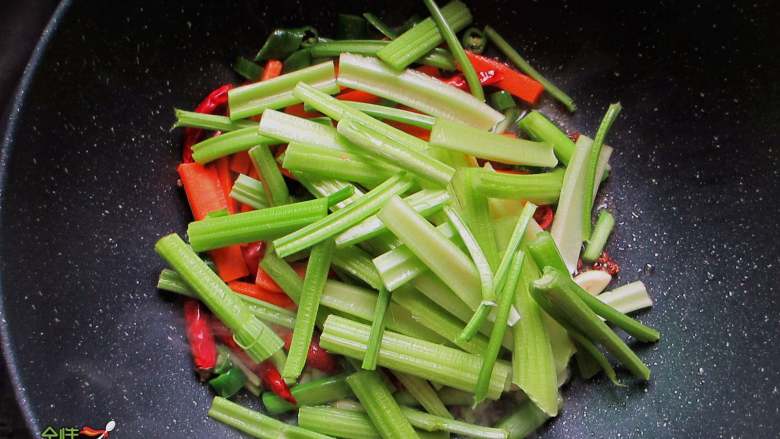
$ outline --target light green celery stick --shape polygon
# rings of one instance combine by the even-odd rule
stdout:
[[[382,341],[377,365],[413,375],[435,382],[445,382],[451,387],[469,391],[474,390],[482,361],[480,357],[456,349],[395,333],[391,331],[385,331]],[[330,352],[354,358],[362,358],[368,338],[370,326],[332,315],[327,318],[320,340],[321,346]],[[510,366],[500,361],[495,366],[489,388],[488,398],[497,399],[504,390],[510,375]]]
[[[210,130],[227,132],[250,127],[257,127],[257,122],[249,120],[232,121],[226,116],[215,115],[177,109],[174,109],[176,120],[172,128],[187,127],[205,129]]]
[[[593,262],[600,256],[606,244],[606,242],[613,229],[615,224],[615,220],[611,213],[605,209],[600,211],[596,225],[583,253],[583,260],[587,262]]]
[[[337,40],[320,42],[310,47],[310,51],[313,57],[337,57],[342,53],[348,52],[349,53],[368,56],[376,56],[376,53],[390,43],[390,41],[378,40]],[[421,64],[428,65],[450,71],[456,70],[455,62],[451,54],[444,49],[440,48],[435,48],[417,61]]]
[[[597,296],[597,299],[621,312],[625,314],[645,308],[652,307],[653,303],[643,282],[636,281],[617,288],[613,290],[605,292]]]
[[[340,407],[302,407],[298,414],[298,425],[325,434],[329,434],[335,437],[347,439],[380,439],[381,436],[361,405],[355,403],[348,406],[342,403]],[[416,432],[420,439],[449,439],[449,434],[445,432],[429,432],[417,430]]]
[[[414,426],[421,429],[429,431],[447,431],[451,433],[473,438],[492,439],[504,439],[508,437],[507,431],[500,428],[485,427],[456,420],[433,415],[426,413],[407,407],[401,407],[401,411]]]
[[[446,206],[444,211],[452,227],[457,231],[459,236],[464,243],[479,274],[483,302],[495,302],[496,296],[494,289],[493,273],[491,267],[480,246],[476,239],[469,229],[465,222],[453,208]]]
[[[497,427],[508,431],[508,439],[523,439],[530,435],[544,424],[550,417],[536,406],[532,401],[525,401],[515,408],[511,414],[499,422]]]
[[[374,311],[370,333],[366,351],[362,363],[362,368],[366,370],[375,370],[377,358],[382,338],[385,328],[385,323],[387,311],[390,299],[390,293],[385,287],[380,287],[379,292]]]
[[[418,127],[430,130],[433,126],[436,119],[434,117],[415,112],[409,111],[387,106],[360,102],[351,102],[347,101],[346,104],[375,118],[382,120],[389,120],[399,122]]]
[[[290,143],[284,155],[283,167],[288,170],[327,179],[332,179],[357,183],[367,187],[374,187],[393,175],[399,170],[394,166],[388,165],[380,161],[368,158],[364,155],[341,151],[318,146],[313,146],[300,143]]]
[[[479,168],[473,168],[462,171],[473,174],[475,190],[479,192],[486,197],[493,198],[514,199],[530,201],[538,205],[557,203],[561,188],[564,172],[561,168],[545,173],[524,175],[499,173]]]
[[[251,206],[256,209],[262,209],[268,207],[268,198],[266,194],[265,189],[260,181],[241,173],[236,179],[230,193],[230,197],[240,202]]]
[[[453,419],[452,415],[448,410],[434,389],[426,380],[410,375],[399,372],[392,373],[404,387],[423,408],[430,414],[446,418]]]
[[[465,220],[480,246],[491,268],[496,269],[498,262],[497,244],[492,220],[490,216],[487,196],[476,187],[476,173],[468,171],[475,168],[459,168],[452,182],[451,189],[455,194]],[[494,172],[491,170],[484,170],[488,172]]]
[[[290,203],[290,198],[288,188],[283,176],[268,146],[264,145],[259,145],[249,150],[249,155],[251,160],[261,179],[270,203],[273,206],[278,206]]]
[[[353,191],[353,195],[340,202],[330,206],[331,211],[342,209],[365,194],[362,191],[350,183],[337,180],[327,179],[306,175],[299,173],[293,172],[293,174],[298,181],[303,186],[313,195],[318,198],[326,197],[336,192],[345,188],[351,187]]]
[[[408,145],[398,142],[391,138],[383,135],[379,130],[375,130],[372,126],[355,119],[345,118],[340,121],[337,126],[338,132],[368,153],[386,162],[396,165],[400,168],[414,174],[422,180],[429,181],[440,186],[445,186],[450,180],[455,171],[448,165],[424,153],[416,150]]]
[[[278,439],[283,437],[301,439],[334,439],[330,436],[325,435],[280,421],[245,407],[218,396],[213,399],[211,407],[208,412],[208,416],[216,420],[256,438],[265,439]]]
[[[533,110],[523,117],[518,123],[519,128],[528,134],[532,139],[547,143],[553,146],[556,155],[563,164],[568,166],[575,151],[575,144],[571,139],[543,114],[536,110]]]
[[[430,115],[456,121],[487,131],[503,120],[504,116],[474,96],[418,71],[410,69],[397,72],[378,59],[345,53],[340,56],[338,80],[339,85],[364,91],[394,101]]]
[[[430,144],[436,147],[462,152],[481,158],[506,163],[542,167],[555,167],[558,162],[550,144],[509,137],[488,132],[446,119],[438,118],[431,131]]]
[[[200,164],[205,164],[222,157],[228,156],[235,153],[248,150],[257,145],[268,145],[276,143],[274,140],[258,133],[256,127],[248,127],[226,133],[215,137],[211,137],[192,146],[193,154],[193,159]]]
[[[373,424],[384,439],[410,439],[418,437],[411,425],[402,412],[400,408],[378,373],[373,371],[361,371],[348,376],[346,380],[351,389],[365,409]]]
[[[296,317],[296,322],[289,351],[287,360],[282,371],[282,376],[287,380],[297,380],[301,373],[305,364],[314,328],[317,313],[330,266],[334,245],[333,240],[326,240],[314,245],[309,258],[298,304],[298,311]]]
[[[171,234],[160,239],[155,246],[155,250],[172,268],[176,270],[190,287],[197,292],[199,298],[214,314],[227,327],[234,333],[234,339],[247,353],[254,360],[260,362],[270,357],[281,350],[283,342],[274,332],[252,314],[242,301],[236,297],[228,287],[197,255],[177,234]]]
[[[345,398],[351,397],[352,393],[345,381],[345,375],[341,375],[324,377],[293,386],[290,390],[290,392],[298,404],[294,405],[278,396],[271,391],[267,391],[262,394],[262,400],[264,408],[271,414],[276,415],[294,410],[298,407],[322,404]]]
[[[374,237],[382,233],[387,231],[386,225],[375,215],[372,215],[339,235],[335,239],[337,247],[343,247],[353,245]],[[441,210],[444,205],[450,201],[449,194],[445,191],[424,189],[404,198],[415,211],[426,217]]]
[[[261,114],[267,109],[278,109],[301,102],[292,93],[293,87],[302,82],[326,93],[333,94],[340,92],[335,80],[335,69],[332,61],[323,63],[285,74],[269,80],[254,83],[231,89],[228,93],[228,100],[229,114],[231,121]]]
[[[434,226],[416,212],[406,203],[395,195],[387,202],[378,215],[388,228],[402,242],[434,273],[448,285],[472,310],[476,310],[481,300],[479,277],[477,270],[469,258],[457,246],[437,232]]]
[[[273,244],[277,255],[285,257],[309,247],[323,240],[331,238],[373,214],[380,209],[387,199],[397,194],[402,194],[412,187],[412,180],[403,174],[399,174],[389,179],[366,194],[345,207],[323,218],[275,240]]]
[[[444,40],[433,18],[429,17],[416,24],[411,28],[393,40],[389,45],[377,52],[378,57],[396,70],[401,70],[419,59],[431,50],[439,46]],[[468,7],[460,1],[453,1],[441,8],[441,12],[447,22],[454,32],[458,32],[471,23],[472,17]]]
[[[591,195],[594,191],[598,183],[596,179],[598,170],[600,155],[606,136],[622,108],[620,103],[610,105],[598,129],[592,145],[585,170],[585,176],[584,180],[585,188],[582,213],[583,217],[583,236],[586,240],[590,239],[591,230],[592,226],[591,222],[593,203],[593,198]]]
[[[338,248],[334,251],[332,262],[333,265],[343,270],[351,276],[362,281],[371,287],[378,290],[383,285],[380,277],[368,253],[357,247],[353,246]]]

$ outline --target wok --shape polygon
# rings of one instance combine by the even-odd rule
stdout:
[[[251,55],[275,26],[312,24],[328,34],[336,13],[373,11],[395,22],[424,9],[418,1],[165,2],[161,1],[107,2],[72,0],[60,4],[37,45],[8,112],[8,124],[0,160],[0,298],[0,331],[5,362],[26,426],[35,438],[48,426],[101,426],[113,418],[116,437],[240,437],[235,431],[205,418],[211,394],[194,379],[185,345],[180,303],[158,293],[153,283],[163,264],[151,249],[157,238],[172,231],[183,232],[190,217],[173,170],[180,156],[180,133],[170,131],[173,106],[191,108],[215,85],[237,80],[228,65],[237,54]],[[471,1],[477,23],[494,25],[542,71],[572,94],[580,110],[568,115],[547,98],[540,107],[569,129],[593,134],[608,103],[620,100],[625,108],[608,141],[616,148],[612,172],[602,202],[612,208],[619,222],[608,251],[623,265],[616,285],[639,279],[647,284],[656,306],[639,318],[663,332],[662,342],[637,348],[655,375],[647,385],[617,388],[602,377],[587,383],[575,378],[564,390],[566,405],[560,417],[540,430],[540,437],[776,437],[780,428],[778,297],[778,165],[780,108],[778,104],[777,7],[769,2],[569,2]]]

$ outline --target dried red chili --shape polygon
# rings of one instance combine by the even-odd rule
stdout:
[[[233,84],[225,84],[214,90],[205,97],[194,110],[196,113],[213,114],[227,103],[228,95],[228,91],[234,87]],[[192,146],[196,144],[202,135],[203,129],[189,127],[184,129],[184,137],[182,161],[185,163],[190,163],[193,161],[192,156]]]
[[[577,142],[581,134],[578,132],[576,131],[569,134],[568,133],[568,137],[574,142]]]
[[[613,259],[609,255],[605,250],[594,263],[592,266],[593,269],[600,270],[604,271],[613,276],[617,275],[620,271],[620,267],[618,263]]]
[[[552,207],[549,205],[542,205],[537,208],[534,214],[534,219],[539,225],[542,229],[547,230],[549,229],[554,219],[554,213]]]
[[[196,371],[202,381],[207,379],[211,374],[216,364],[217,358],[217,351],[214,336],[205,307],[196,300],[189,299],[184,302],[184,312],[187,336]]]

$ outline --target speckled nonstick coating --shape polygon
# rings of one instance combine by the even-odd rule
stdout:
[[[37,435],[43,427],[117,422],[116,436],[183,438],[238,437],[237,433],[205,417],[211,393],[195,380],[185,346],[180,304],[157,292],[153,282],[163,264],[151,248],[158,237],[172,231],[183,232],[189,216],[173,170],[180,155],[180,132],[170,132],[173,106],[190,108],[213,86],[236,79],[228,66],[236,54],[251,55],[273,26],[311,24],[328,30],[337,11],[374,11],[398,20],[424,8],[415,1],[387,2],[163,2],[67,2],[58,11],[33,58],[14,106],[0,162],[3,175],[0,221],[3,350],[28,424]],[[603,203],[612,209],[619,223],[609,249],[624,268],[616,285],[641,278],[648,286],[657,306],[639,318],[664,332],[661,343],[636,348],[655,374],[649,384],[620,389],[601,377],[585,384],[577,379],[564,390],[566,405],[559,419],[542,429],[541,437],[775,437],[778,432],[778,292],[778,123],[777,7],[767,2],[633,6],[633,2],[479,2],[470,2],[479,24],[491,24],[509,38],[538,68],[572,94],[581,109],[574,115],[565,114],[547,98],[540,106],[569,129],[593,134],[608,103],[619,99],[625,108],[608,139],[616,149]]]

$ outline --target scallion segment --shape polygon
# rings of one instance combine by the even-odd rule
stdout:
[[[362,363],[362,368],[366,370],[375,370],[377,359],[382,338],[385,328],[385,323],[387,311],[390,299],[390,293],[385,287],[380,287],[379,292],[374,311],[370,333],[366,351]]]
[[[585,191],[583,195],[583,236],[586,240],[590,239],[592,225],[591,221],[593,204],[594,200],[592,194],[597,183],[596,179],[601,151],[603,145],[607,134],[622,109],[620,103],[610,105],[598,129],[591,148],[590,153],[585,171]]]
[[[587,244],[582,256],[583,260],[587,262],[593,262],[600,256],[606,244],[606,242],[613,229],[615,224],[615,220],[613,216],[608,210],[605,209],[600,211],[597,221],[592,234]]]
[[[347,377],[346,381],[362,405],[377,430],[384,439],[407,439],[418,438],[417,434],[403,413],[379,374],[373,371],[359,371]]]
[[[287,437],[301,439],[333,439],[332,437],[279,421],[218,396],[213,399],[211,407],[208,412],[208,416],[216,420],[239,430],[253,437],[261,439],[277,439],[281,437]]]

